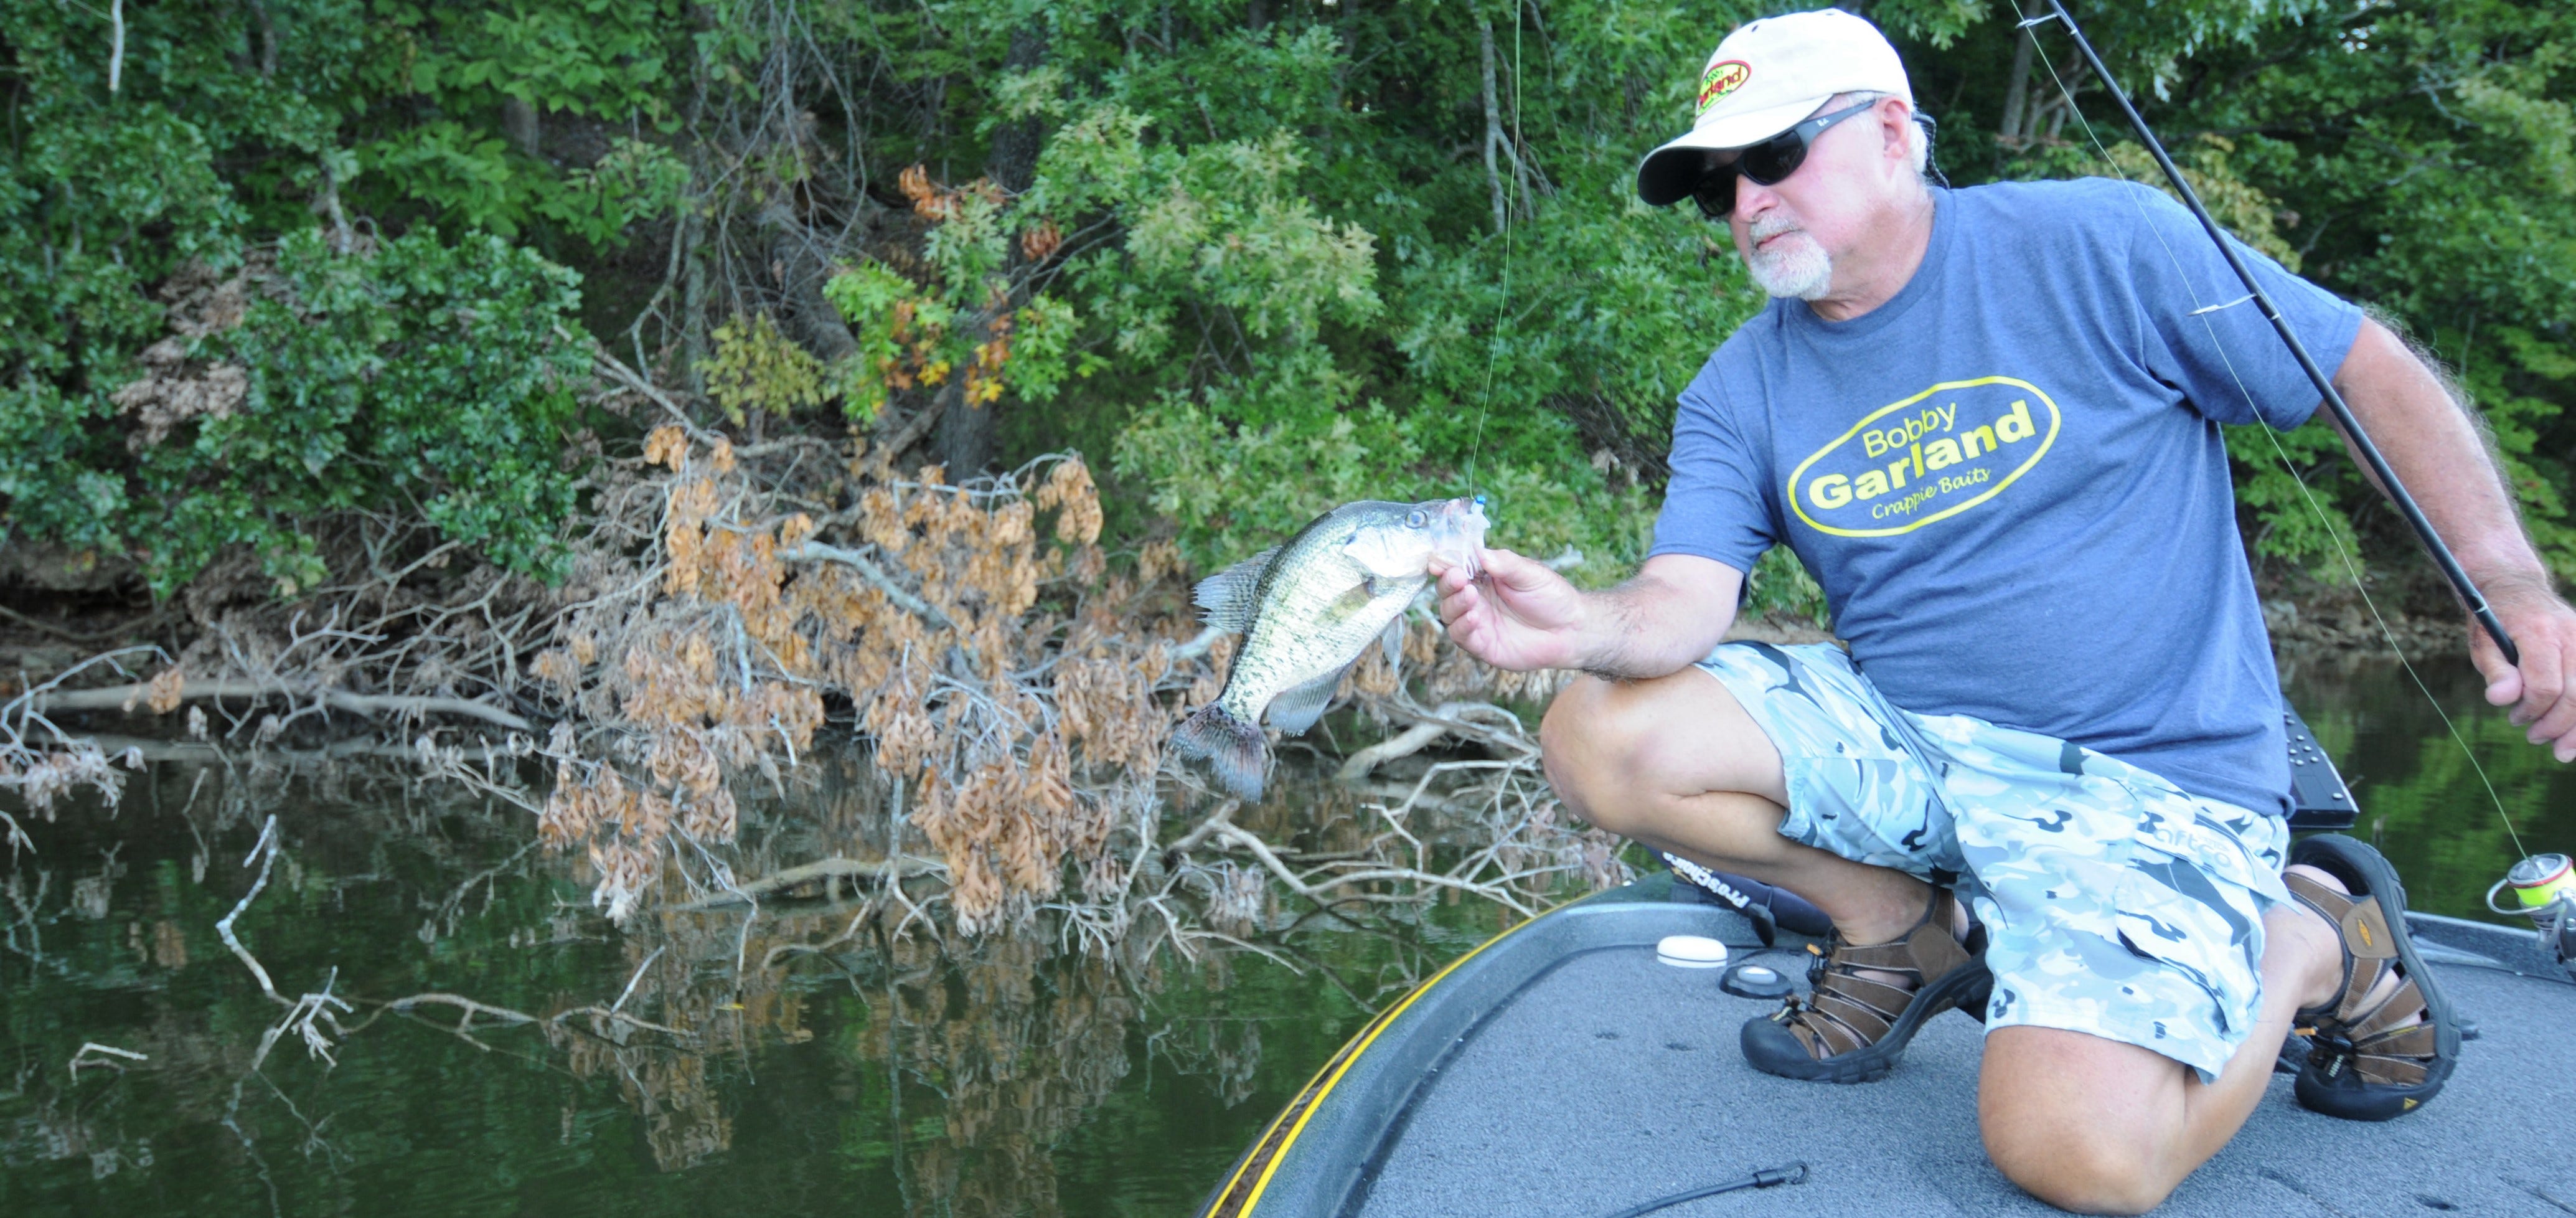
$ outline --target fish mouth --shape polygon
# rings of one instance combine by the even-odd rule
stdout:
[[[1488,526],[1481,497],[1460,497],[1441,502],[1432,521],[1432,553],[1451,566],[1463,568],[1472,576],[1481,574],[1480,552]]]

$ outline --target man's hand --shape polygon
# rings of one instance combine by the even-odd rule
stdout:
[[[1462,568],[1434,563],[1439,589],[1439,611],[1452,640],[1474,657],[1507,671],[1582,667],[1587,608],[1583,593],[1553,569],[1508,550],[1484,549],[1480,553],[1481,578]]]
[[[2530,742],[2549,747],[2558,762],[2576,762],[2576,610],[2535,580],[2516,579],[2480,588],[2516,645],[2521,661],[2519,668],[2507,665],[2500,650],[2482,627],[2472,623],[2471,659],[2487,681],[2486,696],[2491,705],[2514,707],[2508,716],[2514,724],[2527,726]]]
[[[1620,678],[1654,678],[1678,671],[1707,655],[1730,627],[1743,575],[1733,568],[1708,559],[1684,555],[1650,557],[1636,577],[1608,592],[1584,593],[1549,567],[1509,551],[1484,549],[1480,556],[1481,574],[1435,561],[1431,572],[1438,579],[1440,613],[1452,639],[1477,659],[1510,671],[1568,667]]]

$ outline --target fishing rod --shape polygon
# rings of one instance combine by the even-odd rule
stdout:
[[[2484,630],[2495,641],[2508,664],[2519,667],[2519,650],[2476,586],[2384,458],[2331,381],[2305,347],[2125,93],[2061,0],[2049,0],[2051,12],[2019,23],[2026,30],[2054,19],[2063,23],[2084,60],[2102,82],[2171,185],[2202,226],[2280,338],[2286,344],[2353,445]]]

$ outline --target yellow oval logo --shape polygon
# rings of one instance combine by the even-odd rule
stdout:
[[[1749,79],[1751,69],[1748,63],[1738,60],[1713,62],[1705,71],[1699,88],[1695,117],[1702,116],[1716,103],[1742,87]]]
[[[2052,447],[2061,427],[2060,410],[2049,396],[2028,382],[1996,376],[1943,383],[1874,411],[1798,465],[1787,480],[1786,495],[1797,517],[1820,532],[1842,537],[1880,537],[1905,533],[1954,516],[1989,501],[2039,462]]]

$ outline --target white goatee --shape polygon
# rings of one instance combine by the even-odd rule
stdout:
[[[1772,297],[1812,301],[1827,294],[1832,284],[1831,257],[1814,239],[1786,217],[1767,216],[1753,223],[1748,230],[1748,246],[1753,248],[1746,258],[1747,270],[1756,284]],[[1786,234],[1766,249],[1759,245],[1765,238]]]

